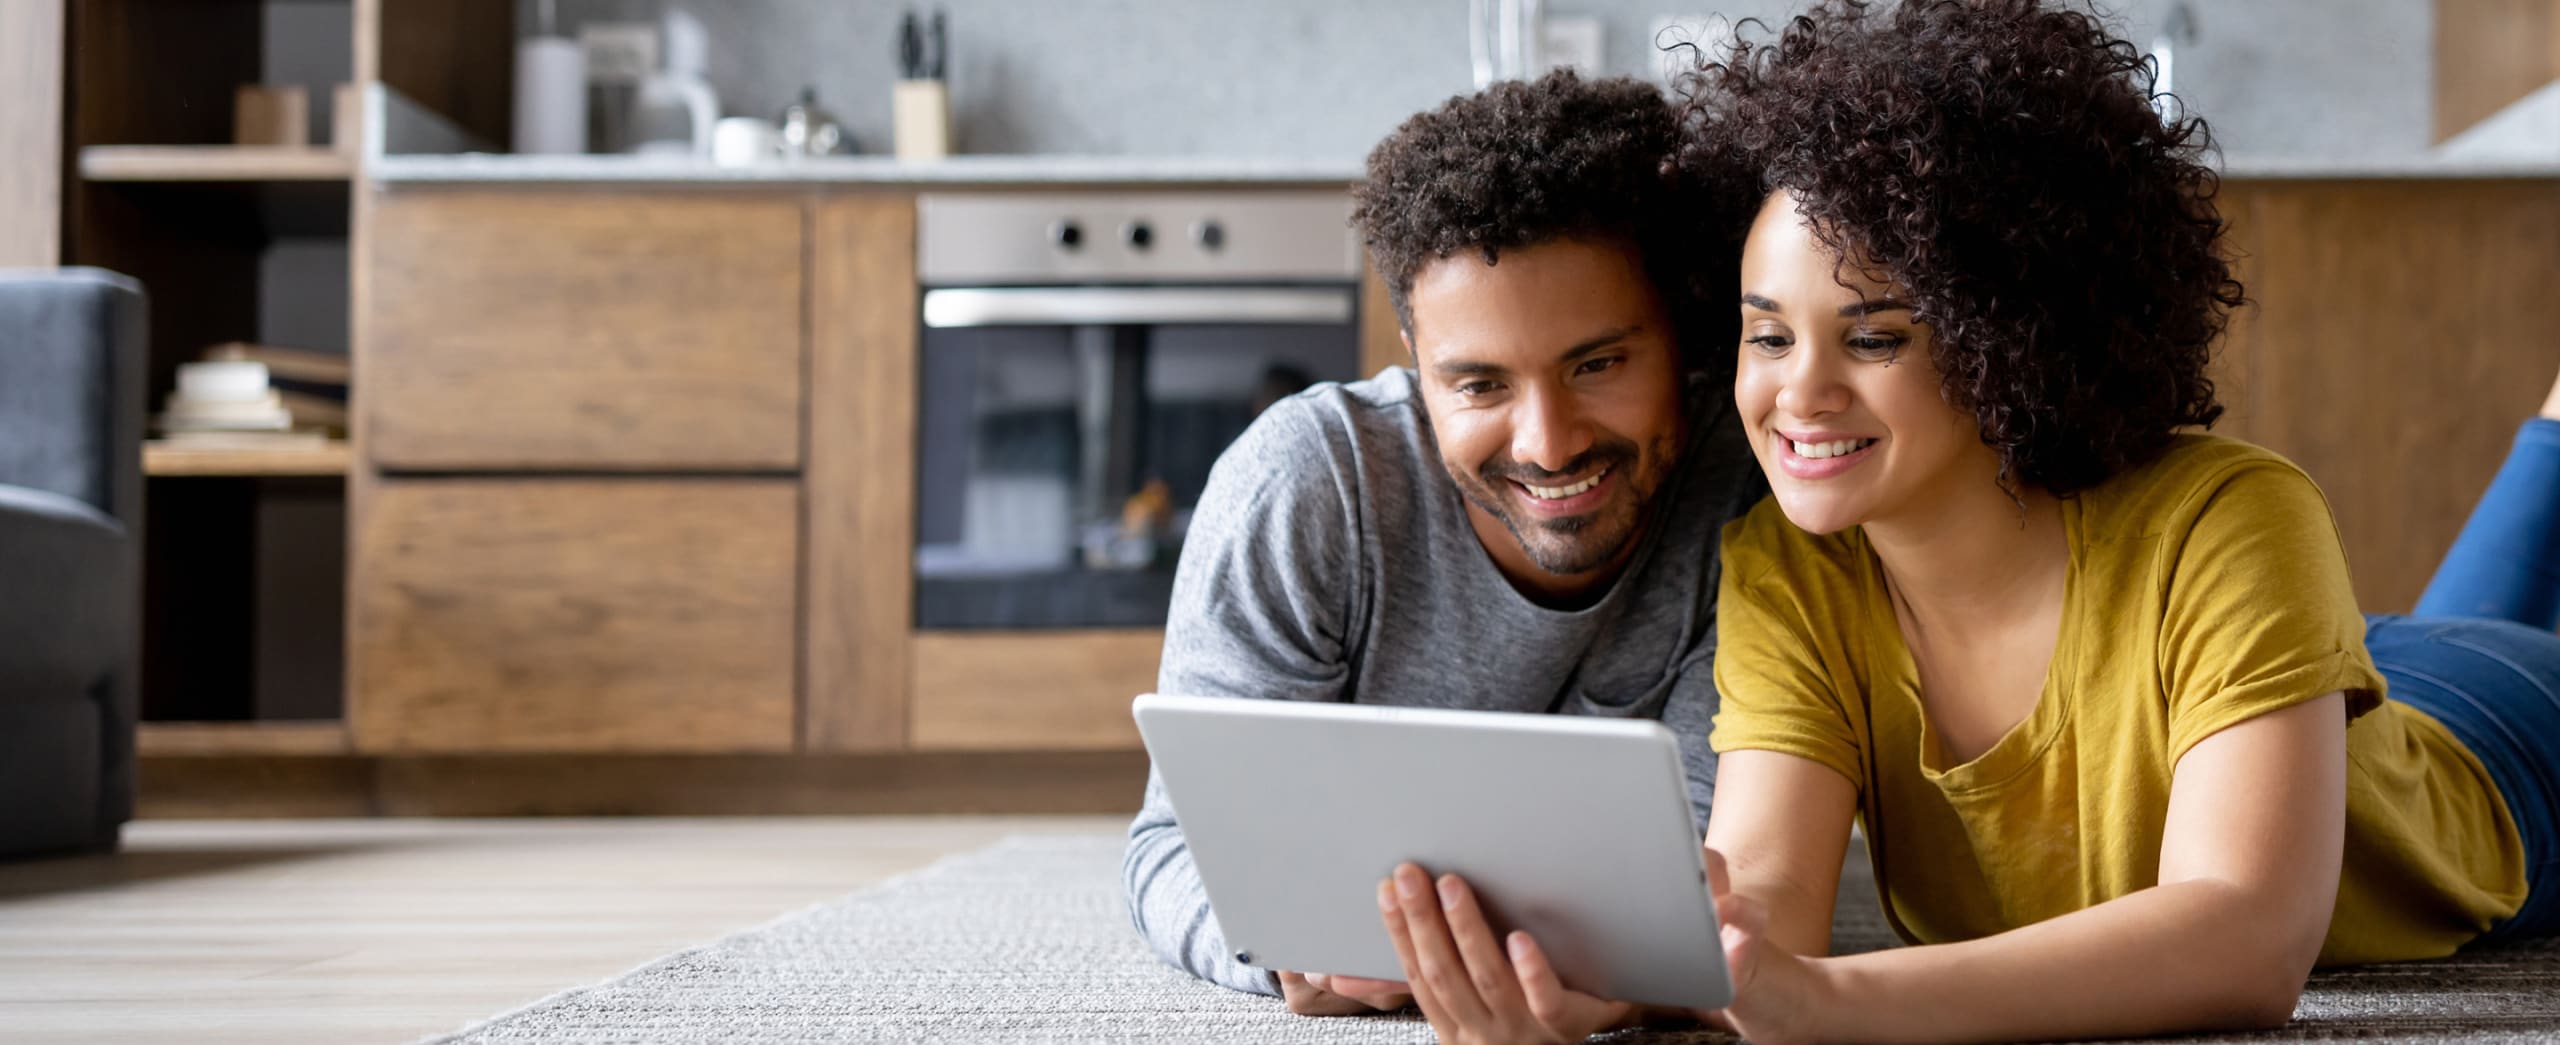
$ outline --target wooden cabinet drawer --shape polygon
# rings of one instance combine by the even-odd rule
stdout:
[[[1129,707],[1136,694],[1154,690],[1163,647],[1162,631],[1133,629],[1054,632],[926,632],[915,634],[911,650],[914,679],[909,738],[914,749],[924,751],[1061,750],[1129,750],[1143,747]]]
[[[421,479],[376,482],[359,506],[350,599],[351,716],[357,747],[364,752],[784,752],[795,741],[798,490],[785,479]]]
[[[803,357],[803,209],[797,200],[652,194],[408,191],[380,196],[368,234],[369,284],[361,289],[356,401],[370,461],[386,469],[789,470],[800,465]]]

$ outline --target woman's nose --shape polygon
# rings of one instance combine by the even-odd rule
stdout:
[[[1780,385],[1776,399],[1776,407],[1787,416],[1809,419],[1844,410],[1849,400],[1848,389],[1838,369],[1829,358],[1830,354],[1816,350],[1809,346],[1800,346],[1799,350],[1780,363]]]

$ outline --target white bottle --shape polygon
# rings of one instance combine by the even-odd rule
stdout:
[[[584,50],[578,40],[558,34],[553,0],[541,0],[536,34],[520,39],[516,59],[512,146],[517,154],[583,154],[587,132],[586,94]]]
[[[645,155],[669,155],[706,158],[712,155],[713,131],[720,114],[715,95],[706,78],[708,53],[707,34],[700,20],[681,10],[667,10],[662,25],[663,68],[642,83],[633,107],[634,152]]]

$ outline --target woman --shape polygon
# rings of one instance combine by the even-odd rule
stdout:
[[[1768,192],[1745,249],[1736,399],[1774,496],[1725,530],[1714,745],[1724,756],[1707,840],[1738,998],[1715,1018],[1755,1041],[2051,1039],[2284,1024],[2313,965],[2432,957],[2476,939],[2550,935],[2560,924],[2560,385],[2517,446],[2412,618],[2358,616],[2327,503],[2303,473],[2271,452],[2187,430],[2216,420],[2207,350],[2242,297],[2224,259],[2202,124],[2155,117],[2140,56],[2091,17],[2022,0],[1912,3],[1882,14],[1835,2],[1697,76],[1690,105],[1703,131],[1690,162],[1741,164]],[[1382,911],[1423,1009],[1451,1040],[1569,1040],[1630,1018],[1630,1008],[1562,990],[1525,936],[1494,943],[1462,882],[1430,883],[1409,865],[1381,888]],[[1890,921],[1913,948],[1822,958],[1851,818],[1864,822]]]

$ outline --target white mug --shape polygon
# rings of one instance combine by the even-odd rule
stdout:
[[[778,128],[772,122],[756,117],[727,117],[719,120],[714,127],[712,138],[712,160],[719,166],[751,166],[769,161],[779,156],[781,142]]]

